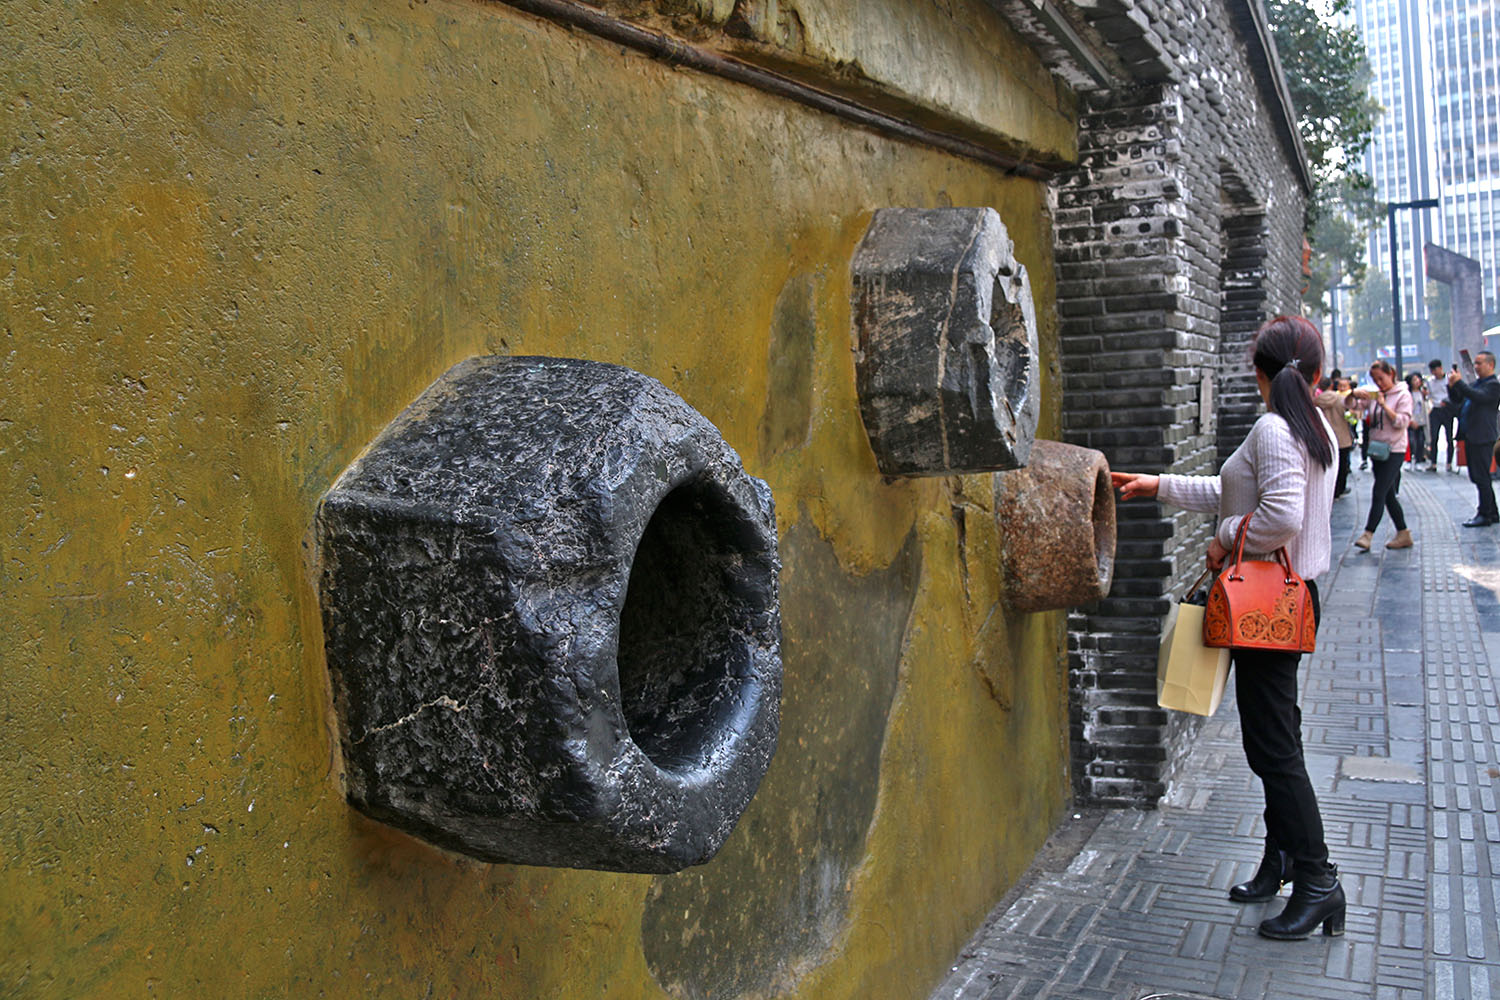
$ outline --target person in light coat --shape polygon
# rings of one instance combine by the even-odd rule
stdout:
[[[1454,472],[1455,436],[1455,426],[1457,418],[1457,408],[1450,400],[1447,385],[1447,374],[1442,360],[1435,358],[1429,362],[1431,411],[1429,417],[1429,436],[1430,462],[1426,470],[1436,473],[1439,450],[1439,432],[1445,432],[1447,439],[1447,457],[1446,468],[1449,473]]]
[[[1214,528],[1206,558],[1211,569],[1221,568],[1242,522],[1250,516],[1245,542],[1246,558],[1265,560],[1284,546],[1293,569],[1306,581],[1316,620],[1320,615],[1315,578],[1328,570],[1331,558],[1330,512],[1336,475],[1334,431],[1313,403],[1313,389],[1322,375],[1322,337],[1314,325],[1300,316],[1277,316],[1259,329],[1252,346],[1254,375],[1267,409],[1216,476],[1158,475],[1116,472],[1111,477],[1123,500],[1152,497],[1185,509],[1214,514]],[[1260,922],[1259,934],[1276,940],[1304,940],[1320,925],[1327,936],[1344,932],[1346,902],[1335,865],[1330,862],[1320,810],[1304,761],[1297,701],[1300,652],[1233,648],[1232,657],[1244,749],[1251,770],[1261,779],[1265,795],[1266,843],[1255,877],[1228,890],[1231,902],[1274,900],[1289,880],[1294,889],[1282,913]]]
[[[1345,418],[1345,401],[1347,393],[1340,393],[1329,378],[1324,377],[1319,384],[1320,391],[1315,399],[1315,404],[1329,423],[1334,433],[1338,452],[1338,469],[1333,499],[1341,498],[1349,493],[1348,483],[1351,456],[1354,445],[1354,439],[1350,425]]]
[[[1413,414],[1411,423],[1408,428],[1409,450],[1408,470],[1416,471],[1424,464],[1426,452],[1426,432],[1429,425],[1431,410],[1431,396],[1429,388],[1418,371],[1407,374],[1405,381],[1413,400]]]

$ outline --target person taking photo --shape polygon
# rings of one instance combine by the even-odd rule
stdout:
[[[1356,394],[1367,401],[1367,431],[1370,458],[1374,473],[1371,504],[1363,532],[1353,543],[1358,548],[1368,552],[1383,511],[1389,511],[1397,531],[1386,547],[1393,549],[1409,548],[1414,544],[1398,497],[1401,472],[1408,444],[1407,429],[1413,417],[1413,402],[1406,384],[1397,381],[1395,368],[1383,359],[1371,364],[1370,373],[1376,388],[1355,390]]]
[[[1500,420],[1496,419],[1500,406],[1500,381],[1495,376],[1495,354],[1481,350],[1474,358],[1475,381],[1466,383],[1455,370],[1448,377],[1449,404],[1467,402],[1460,415],[1459,432],[1464,441],[1469,478],[1478,491],[1478,508],[1474,517],[1462,523],[1466,527],[1480,527],[1496,524],[1500,519],[1490,475],[1490,467],[1495,444],[1500,435]]]

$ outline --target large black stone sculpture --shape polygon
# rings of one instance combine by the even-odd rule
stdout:
[[[325,645],[339,719],[348,799],[365,814],[442,846],[488,861],[658,873],[676,871],[713,857],[753,795],[774,751],[779,719],[780,680],[777,537],[772,497],[704,417],[655,380],[621,367],[578,360],[488,357],[464,361],[445,374],[392,423],[326,494],[318,518]]]
[[[880,471],[890,476],[927,476],[1015,469],[1026,465],[1035,434],[1039,410],[1039,356],[1036,320],[1028,276],[997,213],[991,208],[889,209],[877,210],[852,262],[857,385],[863,422]]]

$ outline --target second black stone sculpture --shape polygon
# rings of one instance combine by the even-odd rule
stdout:
[[[319,513],[325,645],[340,722],[348,799],[370,816],[451,849],[488,861],[642,872],[670,872],[708,860],[725,840],[754,793],[773,754],[778,727],[781,674],[775,516],[769,488],[743,471],[738,457],[705,418],[655,380],[618,366],[569,359],[491,357],[467,360],[446,373],[389,426],[325,497]]]
[[[991,208],[887,208],[876,212],[852,260],[856,369],[861,416],[880,471],[890,476],[926,476],[1017,469],[1027,464],[1038,421],[1040,385],[1037,326],[1029,281],[998,214]]]

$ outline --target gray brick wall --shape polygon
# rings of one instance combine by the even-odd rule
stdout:
[[[1066,441],[1100,449],[1116,470],[1212,474],[1261,412],[1246,350],[1251,333],[1270,314],[1299,310],[1304,191],[1281,126],[1253,69],[1241,0],[1155,0],[1130,6],[1131,14],[1112,23],[1115,45],[1160,46],[1162,58],[1154,62],[1131,50],[1140,65],[1172,67],[1166,77],[1084,96],[1079,168],[1058,180],[1056,217],[1059,313],[1063,362],[1063,428]],[[1166,713],[1155,706],[1156,641],[1170,599],[1201,571],[1211,519],[1139,501],[1121,507],[1115,583],[1108,598],[1069,615],[1070,705],[1075,791],[1083,801],[1151,806],[1163,793],[1180,750],[1195,728],[1191,717]],[[1207,421],[1200,420],[1200,397],[1207,382],[1214,398]]]

